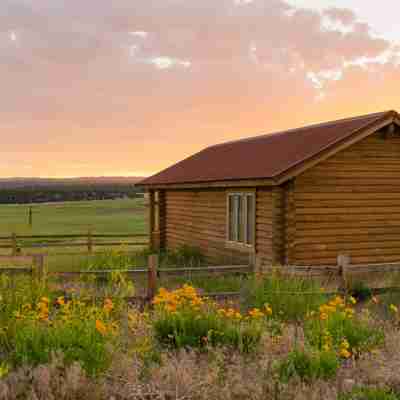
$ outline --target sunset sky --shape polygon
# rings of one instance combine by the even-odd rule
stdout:
[[[44,177],[122,175],[149,175],[211,144],[332,119],[391,109],[400,109],[400,26],[398,22],[399,0],[368,1],[364,0],[48,0],[0,0],[0,118],[2,145],[0,177],[39,176]]]

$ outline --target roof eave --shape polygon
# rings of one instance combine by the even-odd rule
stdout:
[[[240,179],[220,180],[212,181],[196,182],[174,183],[147,183],[139,184],[138,186],[148,190],[169,189],[173,189],[212,188],[219,188],[242,187],[265,186],[274,186],[278,184],[275,179],[269,177],[267,178],[256,178]]]
[[[304,172],[310,168],[332,156],[338,152],[369,136],[380,129],[393,122],[395,122],[400,125],[400,117],[398,113],[394,111],[390,111],[380,119],[352,133],[348,136],[328,145],[318,153],[313,156],[309,157],[294,164],[288,168],[274,176],[274,180],[280,185]]]
[[[253,186],[275,186],[280,185],[293,178],[322,161],[368,136],[391,122],[395,122],[400,126],[400,115],[395,111],[391,110],[386,113],[376,121],[354,131],[347,136],[327,145],[318,153],[297,162],[281,171],[279,171],[273,176],[262,178],[244,178],[196,182],[190,182],[150,183],[145,183],[152,178],[149,178],[135,185],[149,190],[166,189],[173,189],[210,188],[248,187]]]

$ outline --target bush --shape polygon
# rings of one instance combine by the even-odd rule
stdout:
[[[338,297],[319,307],[319,312],[311,315],[305,322],[304,328],[306,337],[310,344],[321,350],[326,350],[335,349],[344,358],[348,358],[353,355],[357,355],[362,352],[371,350],[381,344],[384,339],[384,330],[369,326],[367,322],[355,317],[354,309],[340,297]],[[356,301],[351,298],[353,303]]]
[[[345,394],[339,395],[339,400],[399,400],[400,397],[390,390],[378,388],[355,388],[352,392]]]
[[[335,376],[338,368],[339,368],[339,361],[335,353],[330,351],[316,352],[307,352],[296,349],[289,353],[286,359],[280,363],[278,369],[280,380],[284,382],[288,382],[292,378],[296,376],[303,380],[325,379],[329,379]]]
[[[362,281],[355,281],[357,282],[353,283],[349,289],[349,294],[353,297],[358,301],[366,301],[372,298],[373,293],[372,292],[371,288],[370,288]]]
[[[195,246],[183,245],[173,250],[172,249],[164,250],[159,253],[160,260],[160,264],[167,267],[184,267],[182,268],[198,267],[202,266],[205,262],[205,257],[202,253],[201,249]]]
[[[147,265],[147,260],[149,255],[152,254],[149,249],[145,249],[134,252],[127,252],[123,246],[118,249],[107,249],[92,256],[88,257],[84,266],[85,269],[94,271],[111,270],[115,269],[120,270],[132,269],[136,267],[143,267]]]
[[[48,288],[44,284],[33,281],[29,278],[29,283],[23,278],[16,282],[13,290],[2,291],[2,300],[0,304],[0,317],[2,325],[0,331],[0,346],[2,358],[15,367],[25,364],[36,365],[49,362],[54,354],[62,353],[66,362],[70,363],[74,361],[79,361],[88,373],[95,374],[105,369],[108,365],[110,353],[109,346],[113,341],[118,328],[114,314],[120,311],[121,303],[113,304],[111,300],[106,299],[104,304],[98,305],[93,302],[84,302],[73,296],[71,300],[66,300],[63,296],[57,299],[50,297]],[[2,290],[5,280],[2,281]]]
[[[257,309],[251,310],[248,315],[244,316],[238,311],[232,308],[226,309],[219,308],[213,303],[198,296],[196,290],[187,284],[180,289],[170,292],[162,288],[154,301],[156,312],[154,324],[155,335],[158,341],[162,344],[176,348],[187,347],[203,348],[207,346],[227,345],[244,352],[248,352],[254,349],[260,340],[268,318],[272,311],[269,307],[263,311]]]
[[[246,289],[246,298],[244,301],[244,307],[253,307],[262,308],[265,304],[269,304],[274,311],[274,317],[288,321],[300,321],[312,310],[314,310],[325,301],[326,298],[318,284],[309,279],[301,279],[290,277],[284,277],[277,274],[273,274],[262,278],[256,277],[250,280]]]

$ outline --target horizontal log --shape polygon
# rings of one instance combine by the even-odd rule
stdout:
[[[396,173],[393,177],[368,177],[352,176],[354,177],[347,176],[339,177],[335,176],[331,177],[324,176],[318,177],[314,177],[304,176],[297,178],[296,183],[296,187],[301,186],[320,186],[324,187],[333,186],[349,186],[347,185],[373,186],[377,188],[381,186],[394,186],[398,191],[398,187],[399,183],[396,180]]]
[[[400,247],[395,248],[379,248],[361,249],[357,250],[353,249],[345,251],[351,258],[358,256],[368,257],[372,259],[376,256],[398,256],[400,260]],[[335,259],[340,253],[343,253],[343,251],[329,250],[324,251],[322,250],[316,250],[312,251],[312,255],[310,255],[310,251],[302,251],[296,247],[296,260],[305,260],[311,257],[320,258],[331,258]]]
[[[368,194],[379,193],[400,193],[400,186],[391,184],[382,185],[372,185],[368,183],[358,182],[358,184],[334,185],[326,185],[322,182],[309,184],[304,184],[301,182],[296,182],[296,190],[295,195],[296,197],[301,194],[324,193],[329,194],[337,194],[341,195],[344,193],[361,193]]]
[[[379,214],[386,214],[399,213],[400,207],[388,207],[390,206],[382,207],[367,207],[361,206],[359,207],[332,207],[328,208],[324,207],[320,207],[296,208],[296,215],[304,215],[337,214],[373,214],[379,212]]]
[[[358,256],[352,257],[352,263],[357,264],[363,265],[367,265],[373,263],[397,262],[400,262],[400,255],[376,255],[372,257],[368,256]],[[322,258],[312,257],[312,256],[305,260],[297,260],[296,258],[296,263],[304,265],[310,265],[335,264],[336,261],[336,257],[330,257]]]
[[[379,243],[383,241],[400,241],[400,234],[387,234],[383,235],[379,234],[342,234],[340,235],[327,235],[322,238],[321,236],[301,237],[297,236],[295,240],[296,247],[303,244],[322,243],[349,243],[362,242]]]
[[[355,220],[340,220],[336,222],[332,221],[325,221],[315,222],[315,220],[311,221],[303,222],[296,222],[296,230],[301,233],[301,232],[309,230],[323,230],[325,231],[331,229],[344,229],[364,228],[387,227],[393,226],[397,227],[400,226],[400,219],[390,219],[386,218],[381,220],[363,220],[359,221]]]
[[[346,242],[348,243],[337,243],[339,242],[325,243],[323,242],[324,238],[321,238],[320,242],[312,244],[310,243],[304,243],[300,245],[296,245],[296,252],[301,253],[312,252],[320,250],[325,251],[335,251],[339,253],[345,251],[351,252],[353,250],[374,249],[378,248],[379,249],[387,248],[391,249],[400,248],[400,241],[390,241],[382,240],[378,242],[373,240],[369,242],[361,242],[357,240]]]
[[[399,199],[394,198],[388,199],[376,199],[361,198],[357,199],[327,199],[309,200],[311,199],[303,200],[296,200],[296,211],[304,208],[308,209],[312,209],[316,207],[336,208],[347,207],[379,207],[379,209],[389,207],[396,207],[400,211]]]
[[[363,221],[371,221],[375,222],[379,225],[385,221],[392,220],[396,221],[400,219],[400,212],[396,213],[394,212],[389,215],[387,214],[372,213],[360,214],[342,214],[312,215],[296,215],[296,225],[304,223],[304,224],[311,223],[318,221],[322,223],[338,222],[342,222],[355,223]]]
[[[302,192],[296,193],[296,202],[306,201],[332,201],[355,200],[359,201],[374,200],[372,201],[381,200],[399,200],[400,196],[400,186],[399,189],[399,193],[390,193],[384,191],[380,192],[370,192],[366,193],[354,192],[336,193],[338,192],[330,193],[321,192],[319,193],[304,193]]]
[[[386,235],[400,234],[400,226],[388,226],[382,227],[379,226],[375,227],[367,227],[347,228],[343,228],[337,229],[338,228],[321,229],[316,229],[296,230],[296,234],[297,236],[305,239],[309,237],[317,236],[321,238],[325,236],[335,236],[339,238],[344,235],[377,235],[379,234]]]

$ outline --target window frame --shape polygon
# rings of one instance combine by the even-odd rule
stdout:
[[[228,247],[243,248],[250,250],[255,249],[256,237],[256,190],[236,190],[226,192],[226,244]],[[236,195],[241,197],[242,211],[243,225],[242,229],[243,241],[239,241],[239,237],[238,226],[240,225],[239,220],[240,216],[237,211],[239,206],[235,205],[234,208],[233,217],[237,220],[234,226],[234,232],[235,240],[231,240],[230,231],[231,233],[231,198],[234,199]],[[249,237],[248,201],[248,197],[251,197],[253,202],[253,209],[251,217],[252,219],[252,233],[253,243],[248,243]]]

